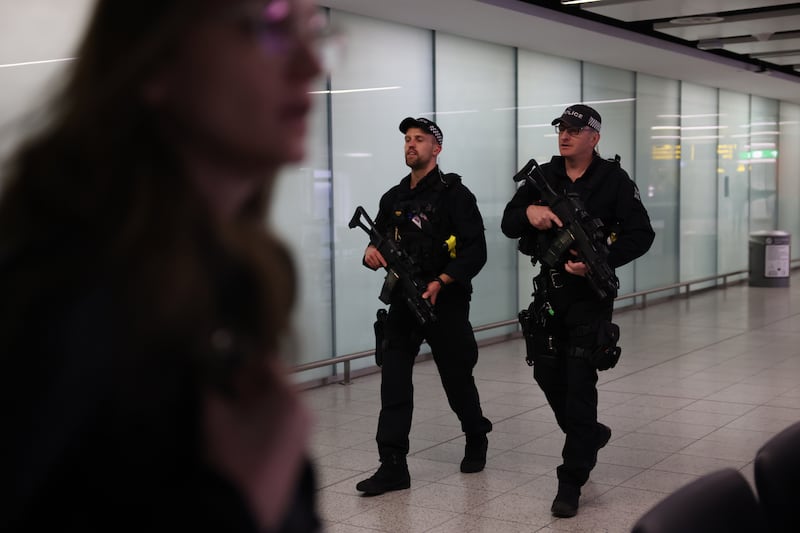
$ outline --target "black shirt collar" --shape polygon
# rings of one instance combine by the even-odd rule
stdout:
[[[583,174],[576,182],[580,181],[582,186],[590,189],[593,188],[594,183],[597,169],[600,164],[601,157],[595,152],[592,161]],[[562,179],[571,181],[566,172],[565,164],[565,160],[563,156],[553,156],[551,160],[554,170],[555,176],[560,180]]]
[[[439,181],[443,179],[437,164],[432,170],[421,179],[413,190],[410,188],[411,180],[411,174],[409,173],[401,182],[405,190],[416,193],[426,190],[436,185]]]

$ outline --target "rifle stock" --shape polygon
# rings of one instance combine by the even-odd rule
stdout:
[[[358,206],[355,211],[348,225],[352,229],[359,227],[369,235],[370,241],[378,250],[387,262],[385,269],[387,273],[382,291],[379,298],[384,304],[389,304],[393,287],[399,282],[404,300],[420,324],[425,325],[436,321],[436,316],[430,300],[422,298],[422,294],[427,290],[427,285],[418,278],[420,268],[414,260],[393,241],[384,237],[377,229],[374,223],[362,206]]]
[[[590,216],[577,194],[562,195],[557,193],[548,182],[535,159],[531,159],[513,178],[515,182],[525,180],[539,191],[544,201],[562,222],[563,226],[557,229],[556,234],[548,249],[538,259],[549,268],[553,268],[573,246],[577,248],[578,256],[587,266],[586,279],[599,298],[616,297],[619,286],[618,279],[608,264],[608,249],[604,241],[602,221]]]

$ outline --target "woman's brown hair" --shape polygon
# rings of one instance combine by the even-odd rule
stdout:
[[[133,330],[144,337],[167,334],[202,351],[219,330],[227,331],[226,320],[245,324],[246,331],[232,332],[258,353],[275,351],[286,328],[295,289],[293,269],[287,250],[265,228],[268,182],[234,221],[215,220],[185,175],[171,147],[158,132],[156,112],[144,103],[142,95],[144,83],[168,61],[179,41],[202,10],[214,1],[180,0],[99,0],[83,41],[63,85],[47,108],[48,121],[21,146],[9,163],[0,200],[0,258],[8,284],[0,329],[13,328],[14,317],[21,321],[56,289],[109,281],[128,308]],[[232,294],[239,294],[249,302],[231,301]],[[230,282],[240,290],[228,292]],[[233,309],[220,313],[220,306]]]

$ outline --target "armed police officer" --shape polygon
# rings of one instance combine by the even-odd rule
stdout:
[[[654,233],[636,186],[617,161],[602,159],[595,150],[600,138],[601,118],[595,109],[585,105],[572,105],[551,123],[556,127],[560,155],[538,168],[533,161],[522,170],[529,173],[541,171],[540,179],[563,199],[593,217],[597,249],[606,252],[595,255],[605,262],[604,266],[613,280],[610,289],[599,289],[593,281],[593,272],[574,247],[566,249],[561,261],[554,264],[544,259],[559,243],[568,242],[572,232],[563,231],[565,223],[543,199],[542,190],[529,181],[520,187],[505,209],[502,221],[502,232],[510,238],[520,238],[520,250],[542,264],[539,274],[534,280],[534,300],[529,310],[520,313],[528,351],[528,362],[534,366],[534,378],[542,389],[561,429],[566,435],[562,453],[563,463],[557,468],[558,488],[551,510],[556,517],[572,517],[578,512],[580,492],[597,460],[597,453],[611,438],[611,429],[597,420],[597,372],[616,365],[621,350],[616,345],[620,329],[611,322],[617,280],[612,270],[643,255],[652,244]],[[529,321],[526,329],[523,317]]]
[[[483,221],[474,196],[456,174],[442,172],[436,162],[444,141],[441,129],[429,119],[408,117],[400,123],[399,129],[405,136],[405,162],[412,172],[381,197],[375,225],[382,236],[393,241],[418,264],[424,292],[421,296],[432,304],[436,320],[422,325],[408,306],[399,286],[394,288],[385,324],[381,370],[381,407],[376,438],[381,464],[376,473],[356,485],[356,489],[370,496],[411,487],[407,459],[413,407],[412,368],[423,338],[429,344],[450,406],[458,417],[466,437],[465,454],[460,466],[462,473],[480,472],[485,466],[491,422],[483,416],[478,393],[472,373],[478,357],[478,349],[469,319],[472,279],[482,268],[487,258]],[[373,270],[387,266],[386,260],[372,241],[365,251],[363,263]]]

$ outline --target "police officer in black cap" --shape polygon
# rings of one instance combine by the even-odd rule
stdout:
[[[542,389],[566,438],[562,452],[563,464],[557,468],[558,491],[550,511],[557,517],[570,517],[577,514],[580,492],[597,460],[597,453],[611,438],[611,429],[597,420],[597,371],[610,368],[617,360],[606,358],[620,352],[614,348],[620,330],[611,322],[614,294],[601,299],[586,280],[587,266],[573,251],[561,265],[551,269],[543,266],[535,281],[534,301],[529,311],[538,315],[529,347],[529,356],[534,366],[534,378]],[[545,179],[560,194],[576,193],[590,215],[602,221],[609,248],[608,263],[611,268],[619,267],[644,254],[652,244],[654,233],[636,185],[618,163],[601,158],[595,150],[600,138],[601,118],[595,109],[585,105],[572,105],[551,123],[556,127],[560,155],[540,167]],[[505,208],[501,229],[508,238],[524,238],[529,242],[546,242],[563,223],[544,202],[535,187],[525,182]]]
[[[468,316],[472,289],[471,279],[479,273],[487,258],[483,221],[474,196],[456,174],[442,172],[436,162],[444,141],[441,129],[429,119],[408,117],[400,123],[399,129],[405,136],[405,159],[412,172],[382,196],[374,225],[386,237],[392,239],[420,265],[427,289],[423,296],[433,303],[437,321],[421,327],[399,293],[393,295],[385,327],[385,348],[382,360],[381,407],[376,438],[381,464],[376,473],[356,485],[356,489],[370,496],[411,487],[407,459],[413,407],[412,368],[423,338],[429,344],[450,406],[458,417],[466,437],[465,454],[460,466],[462,473],[480,472],[485,466],[491,422],[483,416],[478,393],[472,373],[478,357],[477,345]],[[386,261],[374,245],[365,250],[364,265],[374,270],[386,266]]]

